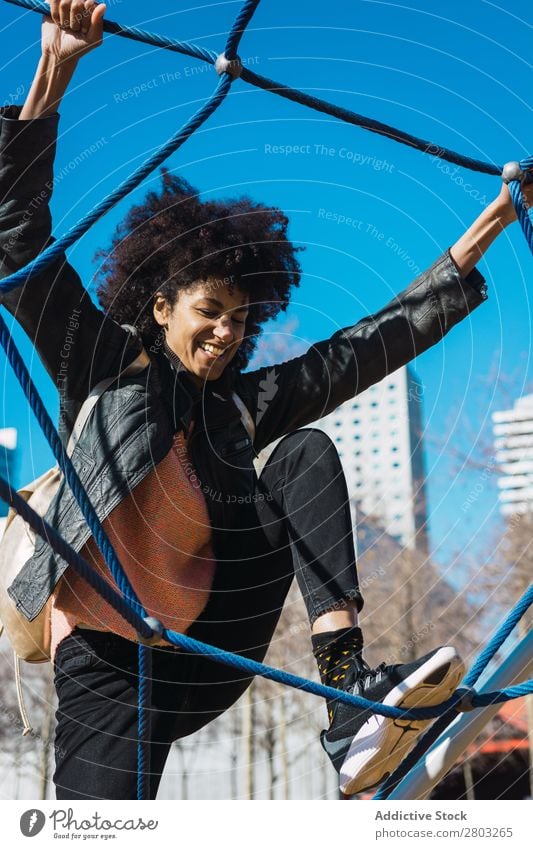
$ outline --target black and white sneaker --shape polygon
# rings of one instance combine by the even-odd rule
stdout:
[[[380,783],[389,776],[414,746],[418,737],[433,720],[411,720],[391,719],[375,714],[369,710],[360,710],[337,700],[329,701],[330,727],[321,733],[321,743],[340,776],[340,790],[347,795],[360,793]],[[457,688],[464,674],[464,665],[453,646],[441,647],[410,663],[387,666],[383,664],[372,670],[359,656],[344,667],[345,677],[342,682],[342,689],[359,696],[391,706],[409,708],[434,706],[447,700]]]

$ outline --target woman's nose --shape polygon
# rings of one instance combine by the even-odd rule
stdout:
[[[215,334],[221,341],[225,342],[229,341],[233,339],[233,329],[232,324],[231,317],[221,317],[217,323],[215,330]]]

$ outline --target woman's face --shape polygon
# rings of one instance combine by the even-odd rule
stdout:
[[[177,356],[198,385],[203,385],[204,381],[218,379],[235,355],[244,337],[249,298],[238,288],[222,282],[198,282],[190,288],[179,293],[176,303],[172,308],[161,294],[156,295],[154,303],[154,316],[158,324],[165,328],[166,343]]]

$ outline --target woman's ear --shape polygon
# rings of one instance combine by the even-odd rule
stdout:
[[[170,309],[167,301],[163,295],[159,292],[154,296],[153,313],[154,317],[157,323],[166,330],[168,330],[168,322]]]

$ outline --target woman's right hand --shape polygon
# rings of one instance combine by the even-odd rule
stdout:
[[[59,62],[71,60],[77,60],[83,55],[101,44],[103,31],[103,17],[106,10],[105,4],[99,4],[92,0],[47,0],[50,10],[50,17],[43,17],[42,37],[41,42],[43,55],[51,57]]]

